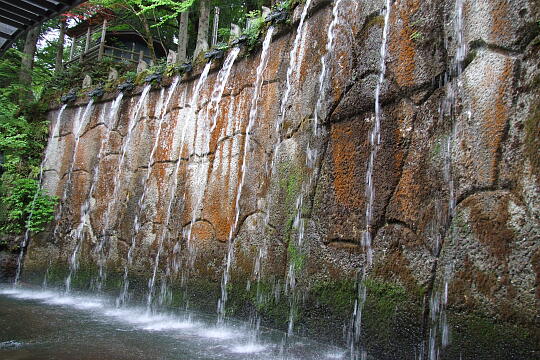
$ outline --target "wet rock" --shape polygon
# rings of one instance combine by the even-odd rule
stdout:
[[[282,327],[289,315],[283,287],[290,262],[302,265],[296,280],[303,295],[302,331],[340,341],[344,323],[349,324],[358,272],[366,268],[369,276],[365,339],[383,359],[406,358],[422,339],[421,329],[428,332],[429,299],[449,280],[449,313],[457,343],[444,350],[457,355],[461,339],[480,339],[468,315],[503,324],[515,323],[535,333],[539,314],[539,260],[540,172],[538,134],[540,96],[537,31],[528,26],[538,15],[538,8],[532,1],[463,1],[464,42],[467,54],[458,73],[454,27],[457,23],[455,1],[427,1],[407,0],[392,2],[385,74],[380,90],[381,140],[374,162],[373,184],[375,191],[372,227],[366,229],[366,173],[372,149],[368,137],[374,123],[375,91],[380,80],[384,1],[339,1],[332,51],[328,53],[327,42],[334,1],[313,1],[299,44],[295,70],[289,76],[290,98],[283,104],[290,55],[296,32],[278,34],[271,45],[259,100],[252,102],[260,53],[238,58],[218,106],[210,106],[218,71],[211,71],[195,105],[191,101],[199,75],[185,76],[174,92],[168,109],[162,107],[167,88],[152,90],[140,107],[129,144],[125,142],[130,120],[140,98],[140,89],[125,95],[99,168],[90,217],[93,231],[88,233],[82,258],[91,263],[94,240],[106,232],[111,238],[110,272],[121,274],[129,245],[136,240],[135,271],[142,280],[153,266],[160,236],[165,235],[164,259],[191,260],[189,272],[194,296],[204,297],[205,308],[215,308],[231,228],[236,252],[231,283],[235,313],[242,317],[256,308],[247,284],[254,279],[255,261],[263,244],[269,245],[261,266],[267,275],[263,283],[282,297],[264,309],[263,321]],[[70,232],[89,187],[110,102],[102,101],[84,128],[74,166],[76,171],[66,204],[68,211],[62,221],[61,239],[39,238],[29,247],[28,270],[44,268],[43,253],[63,263],[74,247]],[[58,138],[52,139],[43,184],[52,193],[62,195],[74,150],[73,127],[85,106],[69,106],[65,111]],[[306,165],[307,144],[320,155],[311,187],[305,185],[311,171]],[[305,250],[291,248],[299,236],[296,219],[299,198],[302,202]],[[370,267],[360,240],[365,230],[372,231],[374,258]],[[111,218],[105,219],[121,157],[125,156]],[[501,350],[481,341],[484,353],[500,357]],[[135,237],[133,221],[140,213],[140,230]],[[303,5],[295,8],[292,23],[297,24]],[[512,350],[507,357],[525,358],[524,353]],[[312,137],[316,118],[322,136]],[[181,65],[181,72],[192,72],[191,63]],[[191,254],[184,246],[190,231]],[[164,230],[169,203],[171,220]],[[282,105],[286,113],[277,129]],[[398,345],[385,339],[401,339]],[[53,120],[57,112],[51,111],[48,119]],[[249,119],[254,121],[247,135]],[[241,36],[234,45],[247,40]]]

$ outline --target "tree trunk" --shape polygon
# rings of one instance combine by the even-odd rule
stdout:
[[[195,58],[202,52],[208,50],[208,41],[209,29],[210,11],[209,0],[200,0],[199,15],[199,22],[198,27],[197,42],[194,57]]]
[[[144,15],[141,15],[141,20],[143,24],[145,35],[149,51],[150,51],[150,55],[155,64],[157,61],[157,59],[154,46],[154,41],[153,36],[151,32],[150,27],[146,18]]]
[[[187,54],[188,36],[189,13],[187,11],[180,14],[178,21],[179,20],[178,46],[177,53],[177,59],[176,61],[178,65],[186,61]]]
[[[58,41],[58,46],[56,54],[55,71],[56,74],[60,73],[63,69],[64,44],[65,42],[65,31],[67,26],[65,21],[61,21],[60,24],[60,31]]]
[[[29,30],[26,36],[22,59],[21,63],[21,67],[19,77],[20,84],[25,88],[23,94],[21,94],[21,101],[31,98],[32,94],[31,90],[32,76],[32,72],[34,64],[34,58],[37,46],[37,43],[40,33],[41,26],[37,26]]]

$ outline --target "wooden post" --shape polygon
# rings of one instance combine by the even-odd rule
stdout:
[[[135,50],[135,42],[132,42],[132,45],[130,57],[131,61],[134,62]]]
[[[70,52],[70,56],[69,59],[70,61],[73,60],[76,44],[76,37],[74,37],[73,36],[72,41]]]
[[[213,47],[217,44],[218,38],[219,16],[220,18],[220,8],[215,6],[214,11],[213,31],[212,36],[212,45]]]
[[[106,36],[107,26],[107,19],[105,19],[103,23],[101,36],[100,43],[99,51],[98,56],[98,61],[101,61],[103,57],[104,53],[105,40]]]

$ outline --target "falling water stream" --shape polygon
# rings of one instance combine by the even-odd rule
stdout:
[[[197,105],[199,94],[207,79],[209,71],[211,67],[211,63],[207,64],[196,87],[196,91],[193,95],[190,107],[190,114],[187,123],[193,118],[197,117],[197,123],[203,125],[198,128],[204,132],[202,136],[203,142],[200,151],[201,158],[208,158],[210,151],[210,144],[211,136],[215,129],[220,112],[219,106],[233,66],[240,52],[240,47],[235,47],[229,53],[223,64],[223,65],[217,76],[214,84],[214,88],[211,94],[211,98],[203,117],[200,111],[198,112]],[[186,241],[186,247],[185,252],[187,256],[182,273],[182,284],[188,280],[190,270],[194,263],[195,254],[191,244],[191,239],[193,227],[197,219],[198,211],[206,190],[207,182],[205,178],[206,174],[205,167],[200,164],[194,178],[198,184],[204,184],[203,188],[197,191],[196,200],[192,202],[192,209],[191,220],[184,234],[183,234]],[[171,264],[167,264],[164,275],[162,279],[162,296],[167,293],[167,279],[171,274],[178,272],[178,264],[171,269]],[[159,241],[161,249],[171,216],[173,202],[170,202],[167,213],[166,224]],[[152,287],[154,286],[159,260],[159,256],[155,262]],[[150,289],[147,302],[151,305],[153,289]],[[196,153],[196,132],[194,132],[193,145]],[[184,190],[183,201],[185,202],[187,187]],[[171,201],[174,201],[174,194],[171,194]],[[212,116],[211,122],[208,124],[209,116]]]
[[[40,167],[38,182],[38,186],[32,200],[31,209],[27,222],[24,236],[20,248],[20,252],[18,256],[16,273],[14,281],[14,285],[17,285],[19,281],[21,273],[24,254],[26,247],[30,238],[30,223],[32,219],[35,203],[42,189],[42,184],[45,167],[47,163],[49,154],[57,143],[53,141],[59,134],[62,116],[68,104],[64,104],[61,108],[59,112],[51,132],[47,146],[45,150],[45,154]]]
[[[229,232],[227,253],[225,261],[225,268],[223,274],[221,285],[221,297],[218,302],[217,310],[218,316],[218,323],[223,323],[225,317],[226,307],[226,303],[228,299],[228,291],[227,286],[229,281],[231,268],[234,257],[234,246],[233,239],[237,229],[241,212],[240,203],[241,196],[246,174],[248,162],[247,159],[251,144],[252,131],[258,114],[258,105],[264,78],[264,73],[268,64],[269,54],[269,49],[274,31],[274,27],[272,25],[268,30],[264,40],[259,63],[256,74],[256,79],[255,84],[246,132],[242,160],[240,182],[239,180],[236,193],[235,210],[235,217]]]
[[[122,291],[118,299],[118,303],[124,303],[128,295],[129,285],[129,268],[132,264],[133,257],[133,253],[136,247],[137,242],[136,240],[141,228],[141,217],[145,209],[145,202],[148,188],[148,184],[155,160],[155,156],[160,143],[164,120],[167,114],[169,104],[179,82],[181,80],[177,75],[170,86],[165,101],[164,98],[164,89],[162,89],[158,103],[156,107],[156,113],[158,117],[158,120],[156,124],[156,133],[154,136],[154,140],[148,160],[146,171],[141,181],[143,191],[137,203],[137,209],[134,220],[134,230],[132,236],[130,245],[124,267],[124,271]]]
[[[374,172],[376,157],[381,144],[381,123],[382,113],[380,99],[382,87],[384,85],[386,70],[386,65],[387,45],[390,26],[390,17],[392,0],[387,0],[384,12],[384,25],[380,53],[380,63],[379,76],[375,91],[375,115],[373,121],[373,126],[369,135],[369,142],[371,150],[366,173],[365,188],[366,202],[365,221],[366,225],[362,237],[362,244],[365,254],[365,264],[358,285],[358,295],[354,306],[351,329],[351,334],[349,337],[352,358],[357,358],[362,326],[362,314],[363,308],[367,295],[367,289],[365,285],[368,270],[372,264],[373,254],[372,247],[373,217],[373,208],[375,201]],[[367,356],[365,351],[361,349],[361,355],[363,359]]]
[[[134,111],[130,117],[126,134],[123,140],[120,158],[115,173],[113,181],[113,191],[111,197],[111,201],[108,202],[103,218],[104,222],[103,227],[103,233],[101,234],[101,238],[97,246],[97,250],[101,255],[104,250],[104,246],[108,243],[108,230],[111,217],[111,212],[118,202],[121,182],[120,180],[124,170],[126,157],[126,153],[130,145],[134,130],[136,126],[147,97],[151,89],[151,85],[147,84],[144,88],[136,105]],[[103,279],[105,276],[105,260],[98,262],[99,270]],[[124,300],[127,293],[127,289],[121,293],[125,297],[121,297],[120,300]],[[123,290],[126,285],[125,280]]]
[[[307,0],[304,6],[301,16],[299,24],[297,28],[292,50],[291,49],[290,56],[287,71],[286,82],[286,86],[281,101],[281,107],[278,122],[276,123],[276,127],[279,131],[285,118],[287,104],[292,90],[292,77],[297,74],[297,63],[299,63],[298,58],[301,42],[305,34],[305,30],[304,26],[312,0]]]
[[[294,245],[289,244],[289,249],[293,249],[296,256],[303,256],[304,248],[305,223],[304,214],[304,202],[312,190],[314,182],[318,175],[317,169],[317,165],[320,159],[320,152],[315,145],[326,135],[319,125],[319,113],[322,109],[322,105],[327,95],[329,62],[334,53],[334,49],[336,32],[336,28],[343,19],[340,15],[340,11],[343,1],[338,0],[334,2],[332,14],[333,16],[327,31],[326,52],[321,58],[321,71],[319,75],[319,87],[318,96],[313,114],[312,129],[312,133],[306,148],[306,158],[305,162],[307,173],[304,179],[298,196],[296,200],[295,217],[293,225],[296,235]],[[293,259],[289,259],[289,264],[287,278],[286,289],[289,293],[289,307],[288,332],[289,336],[293,334],[295,318],[298,311],[299,295],[296,290],[296,280],[299,274],[300,269]]]
[[[108,122],[105,131],[106,131],[101,143],[97,162],[93,171],[94,175],[91,187],[86,201],[88,206],[85,206],[86,215],[81,220],[88,219],[88,222],[91,209],[91,201],[94,196],[100,174],[100,162],[106,154],[105,151],[108,145],[112,131],[115,128],[118,117],[118,112],[123,99],[124,93],[120,92],[112,103],[108,116],[106,120]],[[105,266],[106,258],[103,252],[103,242],[99,241],[98,245],[95,250],[97,261],[98,269],[97,290],[100,291],[105,280]]]
[[[463,0],[455,0],[453,25],[454,37],[456,41],[454,58],[446,78],[446,95],[440,107],[439,114],[442,121],[447,116],[450,120],[450,133],[445,141],[443,150],[444,165],[442,170],[448,194],[448,201],[446,205],[440,205],[438,211],[439,215],[434,226],[434,255],[439,258],[444,237],[450,238],[454,235],[451,223],[455,215],[456,207],[455,187],[453,177],[453,158],[452,154],[456,132],[456,101],[461,92],[461,81],[460,77],[463,71],[463,65],[466,55],[466,43],[464,37]],[[446,265],[440,273],[442,274],[442,287],[433,290],[429,303],[430,316],[429,321],[429,335],[427,353],[429,360],[440,360],[442,350],[450,344],[450,328],[447,320],[446,311],[448,303],[448,284],[453,272],[453,263]],[[469,117],[472,114],[469,109]]]
[[[81,118],[78,118],[78,122],[74,124],[74,133],[75,143],[72,157],[70,167],[68,171],[67,180],[65,184],[62,199],[58,211],[57,222],[57,226],[62,216],[63,204],[67,199],[68,191],[73,188],[72,178],[79,147],[81,132],[85,127],[88,120],[89,120],[93,109],[94,101],[92,98],[87,105]],[[71,281],[73,273],[78,269],[78,255],[80,248],[80,242],[77,243],[69,259],[69,266],[70,270],[65,282],[65,290],[67,294],[71,291]],[[55,229],[54,234],[57,234],[57,229]]]
[[[166,238],[172,215],[173,206],[175,202],[176,198],[175,194],[177,189],[179,172],[181,167],[182,159],[182,154],[185,143],[187,132],[192,120],[196,117],[198,108],[198,103],[201,91],[207,80],[212,64],[210,61],[204,68],[194,89],[190,103],[189,114],[184,120],[183,123],[182,133],[179,144],[178,160],[175,167],[172,177],[173,181],[171,186],[169,188],[169,200],[166,212],[166,217],[163,223],[162,230],[158,242],[158,249],[154,261],[152,275],[148,283],[147,304],[147,308],[149,311],[153,303],[154,289],[156,282],[159,266],[161,254],[163,250],[165,238]],[[186,246],[189,247],[189,242]]]

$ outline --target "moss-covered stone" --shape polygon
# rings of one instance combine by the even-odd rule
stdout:
[[[537,358],[540,348],[540,333],[532,331],[523,327],[506,323],[498,323],[478,315],[470,315],[449,313],[449,321],[451,332],[450,337],[451,343],[442,353],[442,359],[516,359],[532,359]]]

